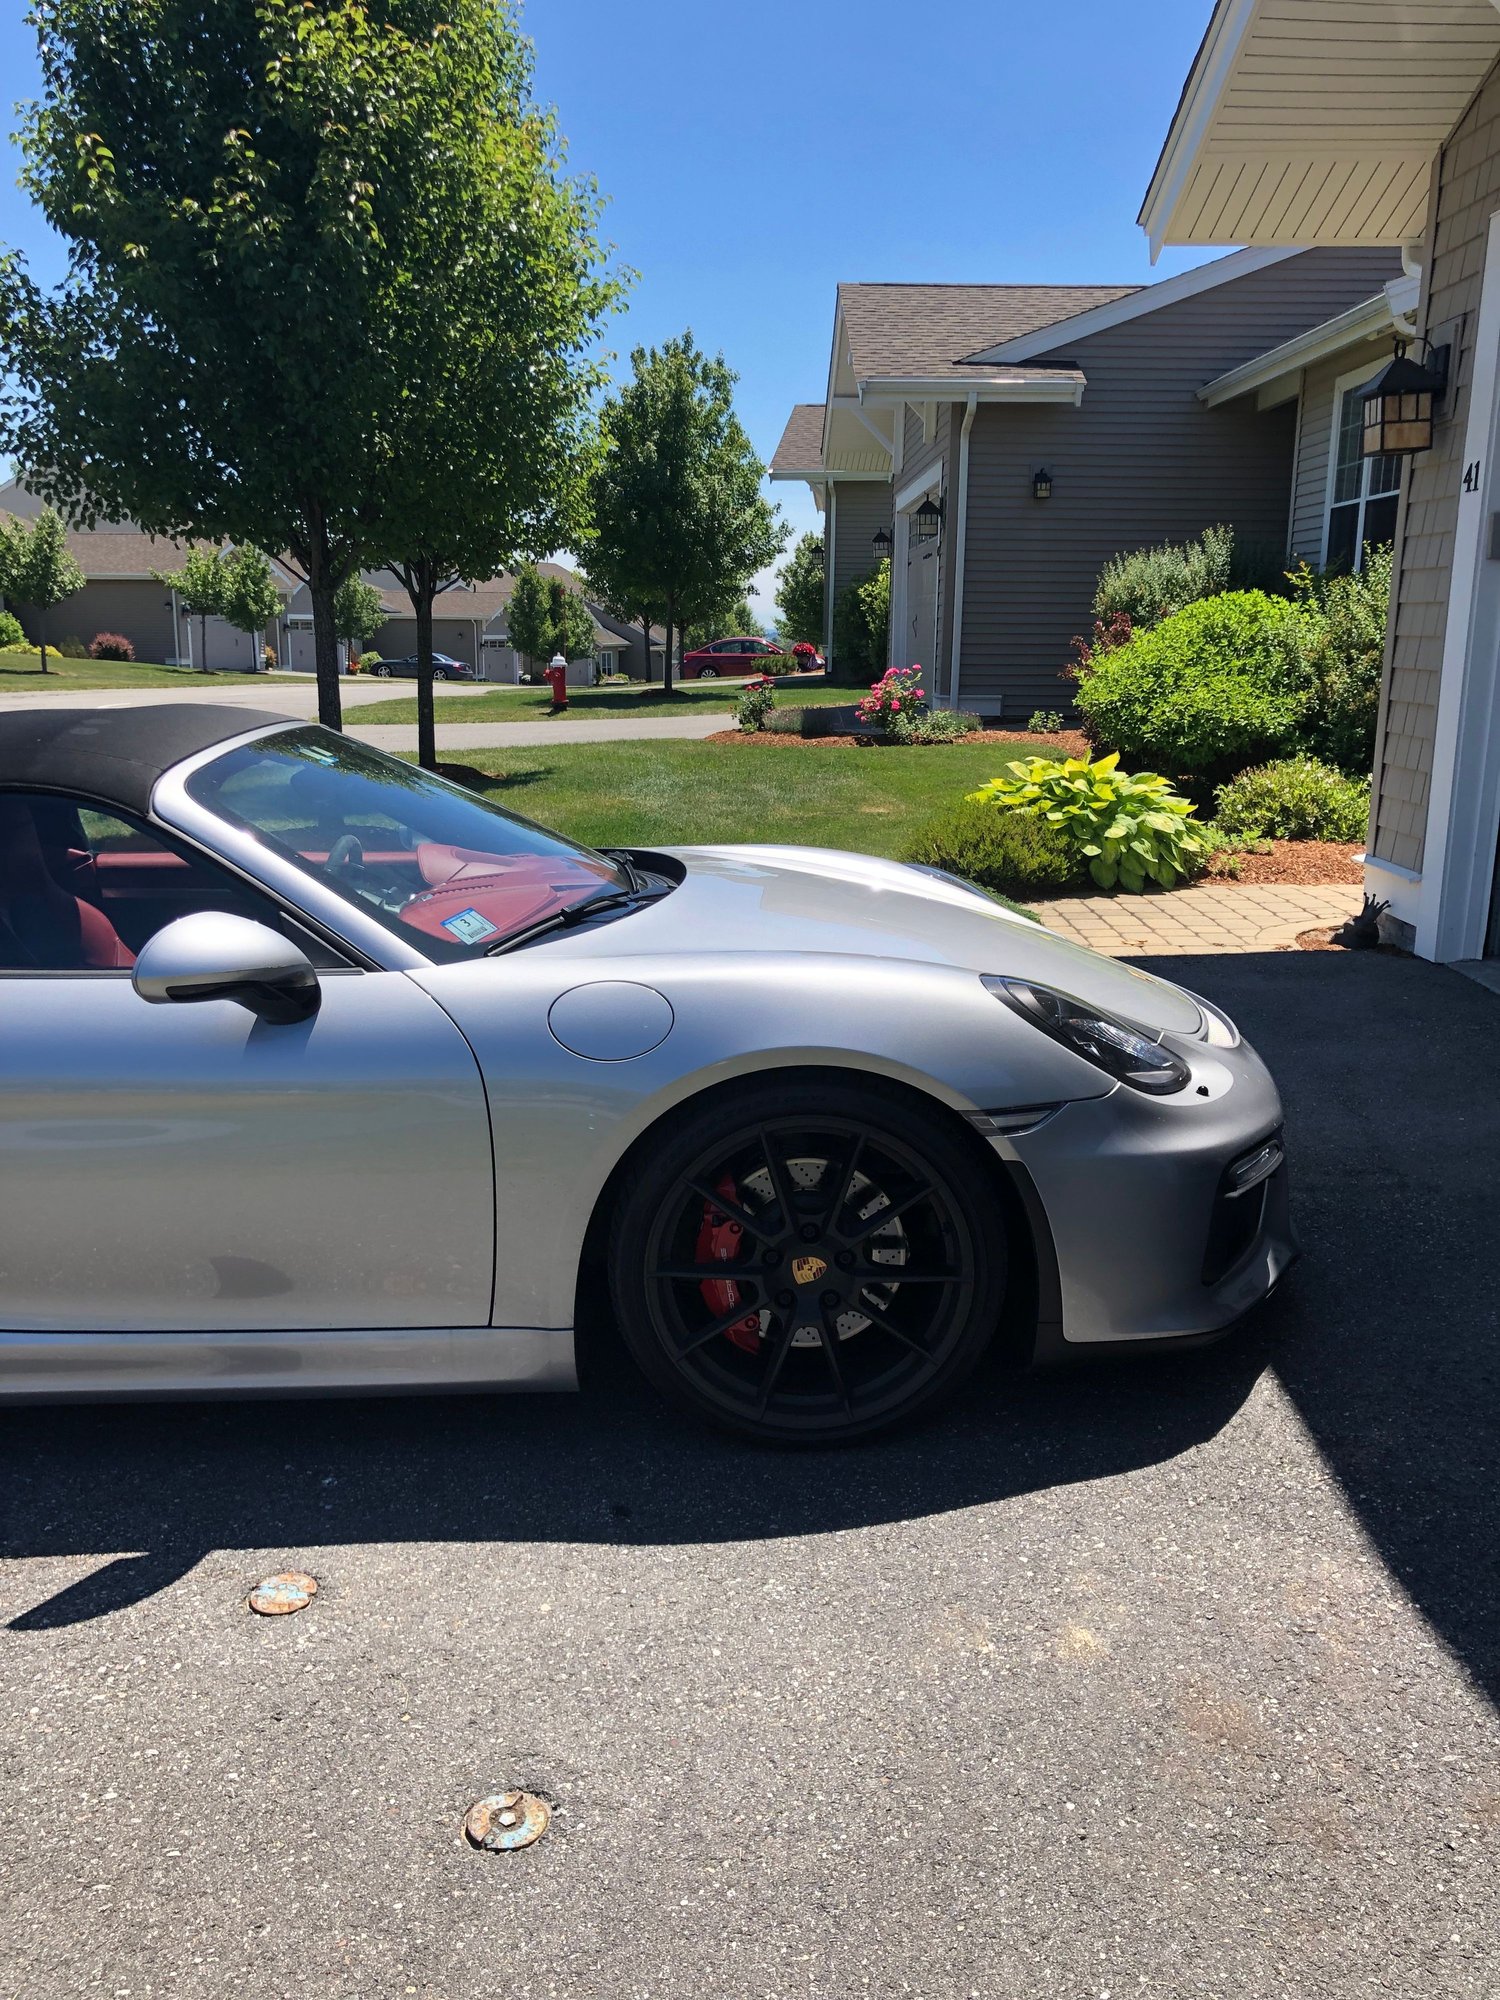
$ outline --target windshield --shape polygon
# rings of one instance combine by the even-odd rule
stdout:
[[[628,872],[604,856],[568,841],[420,769],[316,726],[289,729],[226,752],[193,773],[185,788],[195,801],[253,835],[345,899],[440,959],[475,957],[592,897],[629,887]]]

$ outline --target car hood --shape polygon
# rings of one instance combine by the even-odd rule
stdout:
[[[1201,1033],[1203,1014],[1191,996],[1165,981],[1056,935],[970,889],[894,862],[834,850],[773,846],[728,846],[665,849],[686,871],[675,892],[619,921],[549,940],[547,949],[583,958],[660,953],[814,953],[940,964],[1037,981],[1155,1032]]]

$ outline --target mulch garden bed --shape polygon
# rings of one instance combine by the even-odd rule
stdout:
[[[1268,853],[1243,853],[1224,859],[1238,862],[1238,872],[1232,875],[1221,867],[1208,878],[1247,884],[1284,884],[1310,886],[1340,884],[1361,886],[1364,874],[1354,858],[1362,851],[1361,846],[1330,842],[1277,840],[1269,843]]]
[[[949,743],[903,746],[879,743],[869,737],[853,735],[827,735],[805,738],[797,734],[766,731],[746,732],[736,728],[715,732],[702,740],[712,743],[770,744],[800,747],[854,746],[870,749],[883,748],[940,749],[961,745],[995,744],[1004,746],[1020,757],[1032,746],[1047,746],[1062,749],[1070,756],[1088,755],[1087,743],[1081,732],[1067,731],[1049,734],[1035,734],[981,729],[953,739]]]

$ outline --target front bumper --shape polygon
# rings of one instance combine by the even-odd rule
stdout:
[[[1228,1170],[1280,1132],[1282,1111],[1275,1085],[1258,1057],[1245,1043],[1226,1049],[1173,1039],[1171,1046],[1193,1066],[1193,1080],[1182,1094],[1156,1099],[1122,1086],[1106,1097],[1069,1103],[1029,1134],[993,1143],[1029,1180],[1034,1233],[1046,1230],[1055,1262],[1055,1319],[1044,1310],[1039,1346],[1081,1347],[1211,1336],[1228,1328],[1268,1294],[1296,1259],[1285,1162],[1246,1192],[1235,1194]],[[1038,1264],[1047,1263],[1047,1244],[1038,1242]]]

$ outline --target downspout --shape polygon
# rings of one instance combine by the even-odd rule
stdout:
[[[957,509],[955,529],[953,623],[949,695],[949,706],[957,712],[959,706],[966,556],[967,516],[968,512],[970,435],[977,410],[977,390],[971,390],[968,395],[960,436]]]

